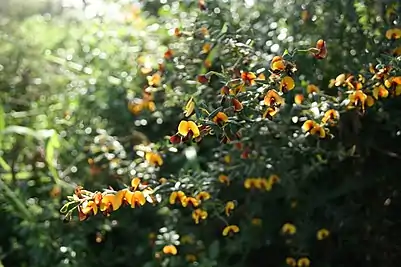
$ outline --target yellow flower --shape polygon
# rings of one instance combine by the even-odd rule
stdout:
[[[197,259],[195,255],[191,254],[187,254],[185,257],[186,261],[191,262],[195,262]]]
[[[268,181],[270,180],[259,178],[247,178],[244,182],[244,186],[246,189],[257,188],[255,189],[260,189],[264,188],[268,191],[269,185],[271,189],[271,183]]]
[[[184,116],[186,117],[190,117],[194,112],[195,107],[195,103],[193,99],[193,97],[191,97],[189,101],[187,103],[184,109]]]
[[[177,252],[177,248],[173,245],[167,245],[163,247],[163,253],[165,254],[176,255],[178,251]]]
[[[201,209],[197,209],[192,212],[192,217],[197,225],[198,224],[199,224],[200,219],[204,220],[206,219],[208,215],[207,211]]]
[[[169,198],[169,203],[173,205],[174,204],[177,202],[177,198],[181,203],[186,198],[185,193],[182,191],[176,191],[172,192]]]
[[[281,80],[280,85],[280,91],[282,92],[286,92],[292,90],[295,86],[295,81],[290,76],[286,76]]]
[[[228,176],[226,175],[220,174],[222,175],[219,175],[218,179],[220,183],[224,183],[224,184],[228,185],[230,184],[230,180]]]
[[[159,166],[161,166],[163,164],[163,160],[162,158],[159,154],[152,152],[148,152],[145,154],[145,158],[148,163],[152,165]]]
[[[93,215],[96,215],[98,211],[98,207],[95,203],[94,201],[89,201],[87,202],[86,202],[84,207],[82,209],[82,213],[86,215],[93,213]]]
[[[310,262],[309,258],[305,257],[301,257],[303,258],[298,259],[298,264],[297,262],[298,267],[308,267],[310,266]]]
[[[387,30],[385,35],[387,39],[397,39],[401,38],[401,29],[395,28]]]
[[[131,186],[133,190],[136,190],[138,187],[140,183],[140,178],[133,178],[131,182]]]
[[[269,176],[269,181],[273,184],[279,183],[280,181],[280,179],[278,175],[274,174],[273,174]]]
[[[181,121],[178,127],[178,133],[183,136],[185,137],[190,134],[192,136],[195,138],[199,136],[200,134],[200,132],[198,126],[192,121],[183,121],[185,120]]]
[[[331,124],[334,124],[335,121],[338,120],[339,116],[338,112],[336,110],[332,109],[326,111],[321,121],[322,121],[323,125],[324,124],[328,122]]]
[[[131,203],[130,203],[132,208],[135,208],[136,205],[141,206],[143,206],[146,202],[146,201],[145,197],[143,193],[139,191],[134,191],[131,199]]]
[[[374,98],[376,99],[383,98],[387,98],[389,94],[388,90],[383,86],[382,85],[374,88],[372,93]]]
[[[229,235],[231,233],[238,233],[240,230],[238,226],[236,225],[230,225],[226,226],[223,230],[222,235],[225,236]]]
[[[186,197],[181,199],[181,203],[183,207],[187,207],[189,205],[187,204],[191,204],[194,207],[198,207],[199,205],[199,203],[197,199],[192,197]]]
[[[108,213],[112,211],[115,211],[120,208],[123,202],[123,199],[125,196],[126,191],[125,190],[121,190],[114,194],[108,194],[104,196],[103,197],[100,204],[100,209],[103,213],[104,212]]]
[[[262,225],[262,219],[258,218],[252,218],[251,223],[251,224],[255,226],[259,226]]]
[[[180,240],[181,243],[184,244],[193,244],[194,242],[193,237],[189,235],[183,235]]]
[[[231,159],[230,155],[225,155],[224,157],[224,161],[227,165],[228,164],[231,162]]]
[[[289,266],[294,267],[298,264],[297,263],[295,259],[291,257],[287,257],[286,260],[286,264]]]
[[[209,193],[205,191],[201,191],[203,192],[199,192],[196,197],[197,200],[202,201],[210,199],[210,197],[211,197]]]
[[[271,66],[272,71],[280,71],[284,70],[286,66],[285,65],[285,61],[281,58],[283,57],[277,56],[276,56],[272,59]]]
[[[233,211],[235,207],[235,203],[232,201],[228,201],[225,206],[225,212],[226,216],[230,216],[231,212]]]
[[[228,117],[225,113],[221,112],[218,112],[214,118],[213,117],[213,122],[214,122],[219,125],[222,125],[228,121]]]
[[[304,95],[302,94],[296,94],[294,98],[294,100],[295,104],[300,105],[303,103],[304,99]]]
[[[242,72],[241,75],[241,79],[246,83],[244,84],[250,85],[251,85],[251,86],[256,84],[256,83],[255,79],[257,78],[256,74],[252,72]]]
[[[279,110],[278,108],[274,107],[269,107],[269,109],[268,107],[264,113],[263,113],[262,117],[265,118],[272,120],[273,116],[277,114]]]
[[[154,86],[156,87],[160,85],[161,83],[161,77],[160,73],[156,72],[158,73],[156,73],[151,76],[148,76],[147,78],[149,87],[150,86]]]
[[[296,226],[290,223],[287,223],[283,225],[281,230],[283,234],[294,235],[296,232]]]
[[[360,105],[363,112],[365,109],[365,103],[367,99],[367,95],[362,92],[361,90],[356,90],[358,91],[355,91],[351,94],[350,94],[348,98],[349,98],[350,102],[350,106],[355,106],[355,107]]]
[[[323,228],[319,230],[318,229],[316,236],[318,240],[322,240],[326,238],[330,235],[330,233],[327,229]]]

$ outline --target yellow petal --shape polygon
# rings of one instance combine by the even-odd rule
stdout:
[[[200,132],[198,126],[192,121],[188,121],[187,123],[187,127],[192,131],[193,135],[194,138],[195,136],[195,138],[199,136],[200,134]]]
[[[189,130],[189,126],[187,121],[181,121],[179,124],[178,129],[178,133],[183,136],[186,136],[188,134]]]

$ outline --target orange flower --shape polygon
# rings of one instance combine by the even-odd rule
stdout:
[[[361,90],[363,86],[361,82],[355,79],[356,78],[352,75],[351,75],[345,80],[344,84],[347,85],[350,90]]]
[[[335,109],[331,109],[326,111],[322,119],[322,123],[324,124],[328,122],[329,122],[332,126],[337,119],[338,121],[339,115],[338,111],[334,110]]]
[[[201,34],[205,37],[210,35],[208,29],[204,26],[200,28],[200,30]]]
[[[199,192],[196,197],[196,199],[200,201],[204,201],[210,199],[210,197],[211,197],[209,193],[205,191],[201,191],[203,192]]]
[[[197,137],[201,134],[200,133],[198,126],[192,121],[183,121],[185,120],[181,121],[178,127],[178,132],[181,136],[186,137],[188,136],[196,138]]]
[[[283,71],[286,67],[285,62],[280,56],[275,56],[272,60],[271,64],[271,68],[273,72],[279,71]]]
[[[161,82],[161,77],[160,73],[157,72],[151,76],[149,76],[147,77],[148,83],[149,86],[153,86],[156,87],[160,86]]]
[[[367,95],[365,94],[360,90],[356,91],[354,91],[354,92],[350,94],[348,98],[350,101],[349,105],[351,106],[355,106],[355,107],[360,105],[363,112],[365,108],[365,103],[367,99]]]
[[[220,183],[224,183],[224,184],[228,185],[230,184],[230,180],[228,176],[226,175],[220,174],[222,175],[219,175],[218,179]]]
[[[389,94],[388,90],[382,85],[380,86],[378,86],[374,88],[372,94],[375,99],[379,99],[379,97],[382,98],[387,98]]]
[[[326,43],[323,39],[321,39],[317,41],[316,46],[317,47],[313,48],[309,49],[309,50],[313,55],[316,59],[322,59],[326,58],[328,53]]]
[[[171,59],[173,56],[173,51],[170,49],[168,49],[164,54],[164,58],[167,59]]]
[[[201,209],[197,209],[192,212],[192,217],[195,222],[195,224],[199,224],[199,223],[201,219],[204,220],[208,217],[208,215],[207,211]]]
[[[197,80],[199,83],[206,84],[209,82],[209,79],[206,75],[202,74],[197,76]]]
[[[319,93],[320,91],[320,90],[317,86],[313,84],[309,84],[307,87],[307,93],[310,94],[315,93]]]
[[[165,254],[176,255],[178,253],[177,248],[173,245],[167,245],[163,247],[163,253]]]
[[[213,117],[213,122],[214,122],[219,125],[223,125],[224,124],[228,121],[228,117],[225,113],[221,112],[218,112],[214,118]]]
[[[389,89],[391,89],[393,95],[397,96],[401,95],[401,76],[396,76],[398,77],[391,77],[384,82],[385,86]]]
[[[226,216],[230,216],[231,212],[233,211],[235,207],[235,203],[232,201],[228,201],[225,206],[225,212]]]
[[[270,89],[266,94],[264,98],[264,104],[272,108],[279,107],[284,104],[284,100],[274,89]]]
[[[323,127],[322,127],[318,124],[315,122],[311,120],[308,120],[303,124],[302,129],[304,132],[308,132],[312,135],[317,135],[321,138],[324,138],[326,135],[326,133]]]
[[[155,166],[161,166],[163,164],[163,160],[161,156],[159,154],[152,152],[148,152],[145,154],[145,158],[148,163]]]
[[[241,74],[241,78],[247,85],[251,85],[251,86],[256,84],[255,78],[256,80],[257,76],[254,74],[256,73],[250,72],[242,72]]]
[[[202,53],[205,54],[206,54],[211,50],[212,46],[210,43],[205,43],[202,47]]]
[[[280,91],[282,92],[286,92],[291,90],[295,87],[295,83],[293,79],[289,76],[286,76],[281,80],[280,85]]]
[[[238,99],[234,98],[232,98],[232,102],[234,109],[235,113],[236,112],[243,110],[243,105]]]
[[[301,105],[304,100],[304,95],[302,94],[296,94],[294,98],[294,102],[298,105]]]
[[[181,37],[182,35],[182,34],[179,28],[175,28],[174,31],[174,35],[177,37]]]
[[[229,95],[230,93],[230,88],[226,85],[224,85],[221,89],[221,95]]]
[[[231,233],[238,233],[240,230],[238,226],[236,225],[230,225],[226,226],[223,230],[222,235],[225,236],[229,235]]]
[[[385,35],[387,39],[397,39],[401,38],[401,29],[395,28],[387,30]]]

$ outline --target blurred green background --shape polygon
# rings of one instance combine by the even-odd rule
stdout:
[[[288,49],[313,47],[319,38],[328,43],[329,56],[321,61],[297,53],[294,58],[297,66],[295,93],[303,93],[308,84],[314,84],[329,95],[337,95],[336,91],[328,87],[329,81],[341,73],[364,73],[369,64],[386,64],[390,57],[382,55],[401,45],[400,40],[387,41],[385,31],[400,25],[401,6],[397,1],[379,0],[231,0],[205,1],[206,10],[202,10],[202,1],[180,1],[34,0],[0,0],[0,267],[101,266],[116,267],[141,266],[287,266],[286,257],[309,257],[312,266],[398,266],[401,259],[401,234],[399,165],[401,157],[401,101],[392,99],[362,117],[346,116],[335,139],[325,143],[307,139],[298,144],[292,132],[299,126],[292,123],[293,111],[285,112],[268,131],[262,123],[247,128],[245,144],[259,153],[257,160],[243,160],[237,150],[220,144],[216,138],[206,138],[198,145],[170,146],[167,136],[175,134],[179,121],[184,118],[182,108],[191,95],[212,104],[222,85],[213,78],[209,86],[199,86],[195,80],[198,74],[238,65],[244,70],[267,70],[272,58]],[[171,178],[160,205],[150,205],[134,210],[122,208],[108,217],[96,216],[84,222],[65,221],[59,210],[77,185],[93,191],[115,186],[136,176],[155,184],[162,177]],[[167,203],[170,188],[178,188],[182,183],[211,192],[216,201],[206,222],[195,226],[187,209],[170,207]],[[283,183],[266,195],[244,193],[243,182],[247,177],[268,176],[274,172],[279,174]],[[155,111],[144,107],[137,113],[132,111],[132,104],[141,101],[151,73],[159,68],[164,63],[165,72],[162,83],[154,92]],[[230,238],[220,236],[225,222],[220,219],[221,203],[236,200],[238,212],[229,222],[241,226],[240,235]],[[145,164],[135,145],[150,144],[163,155],[164,163],[159,169]],[[280,228],[286,221],[297,225],[297,236],[293,239],[282,238]],[[161,255],[162,246],[171,243],[180,248],[176,256]],[[234,184],[224,188],[217,182],[219,174],[228,174]],[[330,229],[330,237],[318,243],[315,232],[322,228]],[[210,37],[203,38],[189,33],[207,27]],[[215,48],[207,56],[200,52],[207,41]],[[259,228],[249,222],[258,217],[263,223]],[[163,58],[168,48],[173,51],[173,59]],[[184,36],[179,38],[174,35],[174,28],[179,28]],[[225,166],[224,155],[230,155],[230,167]],[[395,63],[395,71],[400,75],[400,60]],[[291,205],[295,199],[298,203],[296,210]],[[210,66],[205,67],[204,60],[210,60]]]

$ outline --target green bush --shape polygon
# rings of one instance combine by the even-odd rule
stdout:
[[[395,266],[398,259],[398,164],[400,152],[398,148],[401,123],[399,113],[401,92],[399,6],[395,0],[380,4],[376,1],[265,1],[146,1],[140,6],[121,5],[122,13],[117,20],[102,16],[87,20],[68,12],[6,19],[1,29],[1,76],[0,145],[2,226],[0,259],[4,266],[131,266],[260,266],[341,266],[347,265]]]

